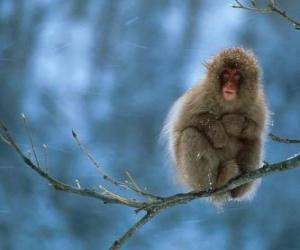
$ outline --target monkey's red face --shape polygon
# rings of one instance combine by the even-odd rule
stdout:
[[[222,72],[221,76],[222,90],[223,98],[227,101],[231,101],[237,98],[238,93],[238,89],[240,85],[241,79],[241,73],[236,69],[226,69]]]

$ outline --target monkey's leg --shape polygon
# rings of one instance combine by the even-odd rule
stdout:
[[[257,169],[260,166],[261,162],[261,141],[256,139],[254,140],[245,140],[242,148],[238,154],[237,158],[237,162],[240,167],[241,174]],[[247,199],[251,198],[254,194],[255,188],[258,183],[258,181],[253,181],[240,186],[232,190],[231,191],[231,197],[237,199]]]
[[[177,166],[178,172],[180,179],[182,179],[184,183],[190,186],[195,189],[204,190],[211,189],[215,187],[219,163],[219,160],[217,156],[216,151],[211,145],[205,136],[195,128],[188,128],[183,131],[181,135],[176,149],[177,151]]]
[[[231,179],[238,176],[240,173],[239,168],[235,160],[230,160],[226,162],[225,162],[220,165],[216,186],[219,187],[223,186],[224,185]]]
[[[219,170],[216,183],[216,187],[220,187],[226,184],[231,179],[238,176],[240,173],[239,168],[235,160],[230,160],[220,164]],[[213,196],[212,199],[213,202],[218,204],[224,201],[230,197],[231,193],[230,192],[227,192],[219,194]]]
[[[231,191],[231,197],[235,199],[246,199],[252,197],[250,194],[256,185],[254,184],[258,183],[254,181],[242,185],[232,190]]]

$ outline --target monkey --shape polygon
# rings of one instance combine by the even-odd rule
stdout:
[[[174,161],[177,175],[180,182],[195,190],[212,190],[223,186],[230,180],[260,167],[262,162],[263,145],[267,127],[268,110],[261,81],[261,70],[255,55],[252,51],[241,48],[230,48],[222,51],[205,64],[206,70],[205,78],[177,99],[169,114],[164,129],[171,156]],[[221,194],[212,195],[211,200],[214,204],[222,204],[226,201],[233,200],[244,200],[251,199],[255,192],[255,188],[259,181],[252,181]]]

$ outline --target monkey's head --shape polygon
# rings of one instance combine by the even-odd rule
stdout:
[[[207,75],[208,79],[207,83],[217,94],[217,98],[223,103],[233,103],[234,105],[237,103],[245,103],[250,104],[257,96],[259,89],[259,84],[260,70],[256,59],[253,53],[250,51],[245,50],[241,48],[225,49],[211,60],[211,62],[206,64],[208,70]]]

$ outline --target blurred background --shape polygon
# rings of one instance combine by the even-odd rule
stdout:
[[[283,137],[300,138],[300,72],[299,68],[300,32],[278,16],[253,13],[231,8],[232,1],[188,0],[143,1],[135,0],[112,1],[0,0],[0,117],[13,132],[24,151],[31,151],[21,119],[21,113],[27,114],[40,161],[49,172],[62,181],[75,185],[76,178],[85,187],[97,187],[105,184],[93,166],[80,151],[72,139],[71,130],[75,130],[82,141],[92,152],[108,173],[121,180],[125,178],[124,172],[128,170],[140,185],[159,195],[170,195],[184,190],[175,184],[171,168],[158,139],[166,115],[173,102],[192,85],[204,76],[203,62],[224,48],[238,46],[254,49],[264,70],[264,86],[272,114],[270,128],[272,132]],[[202,200],[167,210],[149,223],[127,242],[124,249],[166,249],[170,250],[225,249],[231,250],[250,249],[300,249],[300,214],[299,210],[300,170],[296,169],[266,177],[253,201],[244,203],[230,203],[221,210]],[[49,249],[79,250],[84,249],[105,249],[131,225],[139,218],[131,209],[117,205],[105,205],[97,200],[54,191],[47,183],[25,165],[8,146],[0,142],[0,250]],[[300,151],[300,145],[284,145],[267,140],[265,161],[274,162],[282,160]],[[276,1],[292,16],[300,18],[300,5],[298,0]],[[43,149],[42,144],[47,144],[47,161]]]

